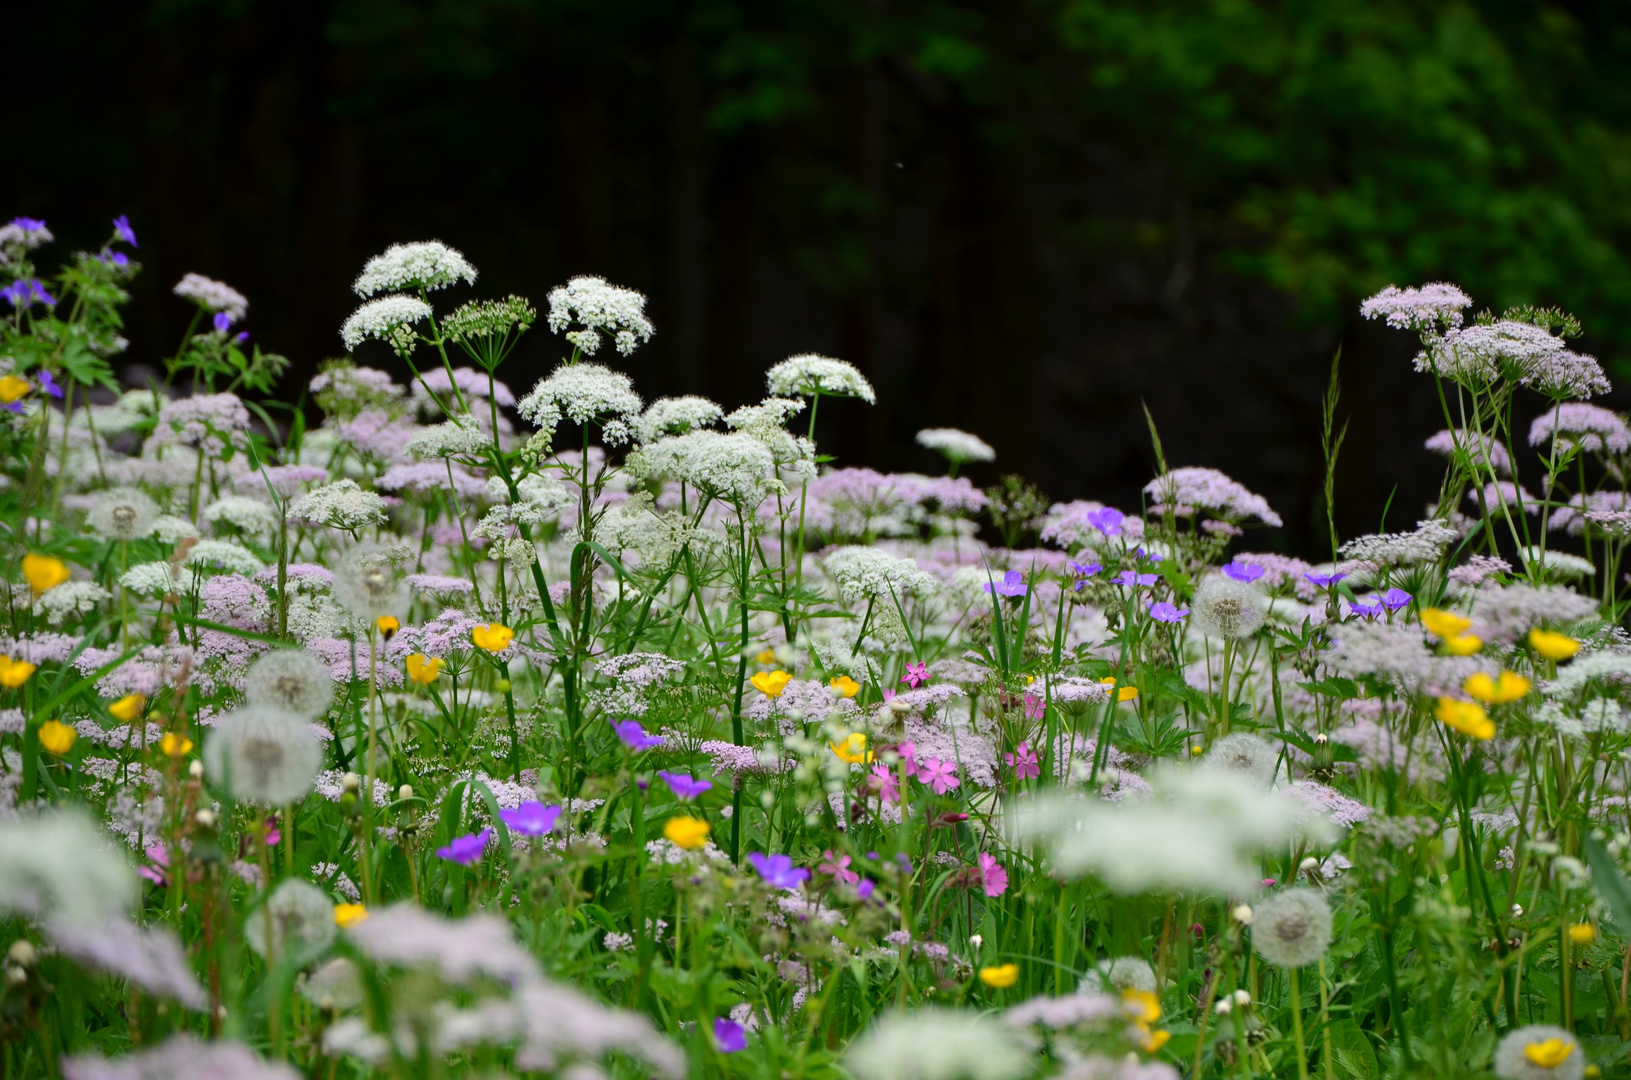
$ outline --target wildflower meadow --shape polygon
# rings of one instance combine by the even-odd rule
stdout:
[[[921,423],[942,475],[887,474],[821,454],[817,414],[871,408],[875,390],[849,362],[803,354],[773,364],[747,403],[643,396],[617,365],[656,334],[640,292],[580,276],[532,300],[483,296],[475,266],[439,241],[396,244],[361,267],[339,358],[291,392],[232,286],[190,273],[172,291],[193,322],[153,384],[120,392],[121,326],[140,238],[121,216],[100,251],[57,254],[46,222],[19,217],[0,229],[0,892],[0,1078],[248,1080],[499,1077],[934,1080],[1465,1077],[1542,1080],[1631,1075],[1631,637],[1625,630],[1631,424],[1587,400],[1609,389],[1601,365],[1567,345],[1581,327],[1558,310],[1482,311],[1452,284],[1384,289],[1360,313],[1419,340],[1417,391],[1442,403],[1445,427],[1420,453],[1444,477],[1434,506],[1396,509],[1411,528],[1344,538],[1330,509],[1344,429],[1336,368],[1323,406],[1327,561],[1275,554],[1280,517],[1265,499],[1203,462],[1168,461],[1151,420],[1152,473],[1139,506],[1052,502],[1014,475],[982,490],[959,471],[996,455],[976,434]],[[508,361],[523,335],[545,335],[560,359],[535,386],[512,386]],[[391,350],[412,381],[357,361]],[[1540,418],[1514,431],[1519,399]]]

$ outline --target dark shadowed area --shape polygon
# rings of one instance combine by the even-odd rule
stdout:
[[[224,279],[251,297],[248,331],[294,361],[285,391],[292,402],[322,359],[341,352],[337,329],[355,301],[347,287],[366,258],[394,241],[439,238],[463,250],[482,272],[474,295],[543,295],[572,274],[594,273],[647,292],[658,336],[626,363],[645,396],[701,392],[730,407],[762,397],[764,369],[791,353],[817,351],[855,362],[878,386],[877,408],[847,402],[822,411],[822,444],[843,463],[930,471],[935,460],[912,442],[918,428],[955,425],[985,437],[1000,454],[975,480],[1021,471],[1054,498],[1095,497],[1132,509],[1155,464],[1141,403],[1147,403],[1172,463],[1217,466],[1266,496],[1287,521],[1283,533],[1246,543],[1322,556],[1319,400],[1339,346],[1348,435],[1339,470],[1339,530],[1348,535],[1409,523],[1437,487],[1423,440],[1443,426],[1431,382],[1412,372],[1410,336],[1359,321],[1358,300],[1388,283],[1458,282],[1483,306],[1558,304],[1585,320],[1584,350],[1631,378],[1631,23],[1623,3],[1206,2],[1202,0],[421,0],[151,0],[123,3],[60,0],[30,9],[30,45],[14,56],[14,149],[0,212],[46,218],[63,248],[101,244],[113,214],[128,213],[143,243],[127,360],[157,364],[176,347],[192,309],[167,291],[188,270]],[[548,370],[564,350],[540,325],[504,373],[519,393]],[[358,360],[394,367],[383,347]]]

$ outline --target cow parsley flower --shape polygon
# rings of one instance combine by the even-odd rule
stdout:
[[[630,463],[631,471],[653,477],[671,477],[738,506],[752,508],[773,492],[786,490],[775,474],[776,463],[769,448],[761,441],[745,434],[699,430],[664,438],[642,448]]]
[[[289,515],[291,520],[346,530],[355,530],[384,523],[386,519],[385,501],[377,493],[363,489],[353,480],[343,479],[316,488],[296,498],[290,506]]]
[[[225,523],[250,536],[264,536],[269,534],[277,527],[278,521],[274,508],[262,500],[248,496],[232,495],[220,498],[206,506],[203,511],[204,520],[210,524]]]
[[[824,394],[831,396],[860,398],[869,404],[876,404],[876,395],[869,381],[851,363],[815,354],[799,354],[772,366],[767,373],[768,393],[780,397],[813,396]]]
[[[1330,906],[1322,893],[1311,888],[1291,888],[1276,894],[1256,906],[1253,913],[1252,940],[1254,949],[1267,963],[1286,968],[1300,968],[1315,963],[1331,945],[1333,922]]]
[[[1511,476],[1511,458],[1507,449],[1501,441],[1483,433],[1461,429],[1448,429],[1439,432],[1426,441],[1424,448],[1453,461],[1459,455],[1480,469],[1492,469],[1503,475]]]
[[[921,429],[916,436],[917,444],[940,454],[953,464],[961,464],[971,462],[989,462],[995,459],[995,450],[976,435],[953,428]]]
[[[930,596],[938,590],[938,582],[933,576],[921,570],[912,559],[899,557],[877,548],[862,546],[841,547],[826,556],[823,565],[825,571],[836,583],[845,602],[853,604],[865,599],[881,600],[887,603],[904,599],[907,595]]]
[[[482,455],[491,444],[491,437],[470,417],[456,417],[439,424],[421,429],[406,443],[406,452],[420,459],[438,459],[454,457],[469,457]]]
[[[327,712],[334,696],[334,681],[327,663],[309,652],[292,649],[276,649],[265,654],[251,664],[245,676],[245,698],[248,703],[273,707],[297,716],[313,719]]]
[[[353,351],[366,340],[375,339],[388,343],[401,356],[410,354],[418,337],[413,325],[432,316],[432,308],[421,299],[403,294],[391,294],[369,301],[358,308],[345,320],[340,331],[343,342],[348,352]]]
[[[54,235],[47,227],[45,221],[26,217],[18,217],[0,227],[0,266],[25,251],[32,250],[54,240]]]
[[[272,706],[255,704],[245,706],[218,719],[206,738],[204,750],[205,773],[242,801],[276,806],[299,799],[310,790],[323,761],[323,746],[307,719]]]
[[[143,538],[151,532],[159,513],[159,508],[153,499],[140,490],[132,488],[115,488],[104,493],[87,516],[87,525],[105,540],[131,541]]]
[[[1342,558],[1365,564],[1369,567],[1379,569],[1395,566],[1409,566],[1435,562],[1441,557],[1446,546],[1458,539],[1459,534],[1452,528],[1438,520],[1423,520],[1414,532],[1362,536],[1347,542],[1338,550]]]
[[[328,949],[336,935],[333,901],[317,886],[296,878],[288,878],[277,886],[268,897],[262,910],[252,911],[245,916],[243,930],[248,943],[256,954],[273,963],[289,954],[297,964],[303,965],[317,958]]]
[[[264,564],[246,547],[230,541],[205,539],[196,541],[182,563],[185,568],[197,571],[215,570],[247,576],[252,576],[264,569]]]
[[[1200,467],[1182,467],[1171,471],[1149,482],[1143,490],[1158,503],[1150,509],[1151,514],[1157,516],[1165,512],[1169,500],[1174,513],[1184,516],[1193,516],[1200,510],[1231,522],[1238,522],[1252,517],[1274,527],[1282,526],[1282,519],[1269,506],[1263,497],[1252,492],[1219,470]]]
[[[1209,637],[1237,640],[1248,638],[1263,625],[1269,606],[1268,597],[1254,586],[1226,575],[1214,575],[1205,579],[1197,590],[1191,605],[1191,626]]]
[[[1032,1072],[1032,1052],[1013,1028],[990,1016],[970,1011],[929,1008],[908,1012],[888,1012],[848,1047],[843,1063],[858,1080],[1016,1080]]]
[[[1631,450],[1631,427],[1621,415],[1608,409],[1582,402],[1564,402],[1542,412],[1531,424],[1528,440],[1532,447],[1543,446],[1553,439],[1566,443],[1574,443],[1586,450],[1602,454],[1623,454]]]
[[[641,416],[635,426],[636,441],[642,444],[650,443],[666,436],[682,435],[696,429],[710,427],[720,422],[724,415],[721,407],[710,400],[699,396],[688,395],[676,398],[661,398],[653,402]]]
[[[536,319],[536,310],[523,298],[512,294],[500,300],[488,300],[472,301],[455,310],[442,321],[442,333],[447,340],[463,344],[471,343],[475,339],[487,337],[501,337],[517,330],[526,331]]]
[[[547,321],[551,332],[561,334],[564,330],[566,339],[586,355],[593,355],[600,348],[602,332],[612,338],[614,346],[620,354],[627,356],[653,336],[654,327],[644,312],[646,297],[638,291],[611,285],[602,277],[585,275],[572,278],[566,285],[557,287],[548,294],[549,312]]]
[[[353,285],[354,293],[365,299],[380,293],[403,289],[433,291],[449,287],[461,280],[473,285],[478,273],[460,252],[439,241],[433,241],[392,244],[385,252],[370,259]]]
[[[40,594],[34,600],[32,611],[37,616],[44,616],[54,625],[58,625],[82,615],[87,615],[95,611],[98,605],[110,599],[108,591],[93,581],[71,581],[59,585]]]
[[[1439,282],[1420,287],[1401,288],[1391,285],[1361,303],[1360,312],[1365,319],[1384,318],[1390,327],[1419,331],[1436,329],[1440,324],[1450,327],[1460,326],[1463,318],[1462,311],[1473,303],[1464,291],[1451,284]]]
[[[191,300],[206,311],[226,313],[234,322],[239,322],[247,315],[248,299],[228,285],[196,273],[187,273],[173,289],[176,296]]]
[[[226,1040],[203,1042],[190,1034],[177,1034],[160,1044],[111,1060],[92,1053],[81,1053],[62,1059],[62,1072],[66,1080],[254,1080],[300,1080],[301,1073],[286,1063],[266,1061],[242,1043]]]
[[[176,585],[171,563],[167,561],[155,561],[139,564],[131,567],[120,577],[119,582],[122,587],[140,595],[157,598],[168,594]]]
[[[593,423],[601,427],[603,440],[610,446],[628,442],[639,420],[642,402],[628,376],[597,364],[578,363],[563,365],[542,380],[517,405],[518,412],[542,431],[551,434],[563,419],[582,425]]]
[[[191,968],[178,935],[168,926],[141,927],[124,919],[109,919],[97,925],[85,925],[54,917],[47,920],[47,934],[58,952],[91,969],[106,972],[151,992],[172,999],[194,1011],[207,1008],[208,997]]]

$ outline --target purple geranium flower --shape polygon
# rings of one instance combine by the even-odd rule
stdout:
[[[1390,611],[1396,611],[1408,605],[1413,598],[1411,594],[1395,587],[1389,589],[1381,598],[1381,603]]]
[[[857,887],[857,897],[864,901],[871,898],[876,888],[876,884],[870,879],[863,879]]]
[[[1256,581],[1264,575],[1265,571],[1262,566],[1237,561],[1233,561],[1222,567],[1223,574],[1240,582],[1251,583]]]
[[[1083,564],[1072,561],[1068,565],[1073,574],[1079,577],[1087,577],[1095,575],[1102,571],[1102,564],[1096,562],[1092,563]]]
[[[1348,615],[1353,616],[1361,616],[1368,619],[1372,619],[1382,615],[1384,609],[1381,600],[1372,600],[1368,602],[1348,604]]]
[[[1089,512],[1086,516],[1087,522],[1107,537],[1119,536],[1123,531],[1122,525],[1125,515],[1120,511],[1110,507],[1105,507]]]
[[[1149,604],[1150,616],[1160,622],[1175,623],[1181,620],[1189,614],[1188,609],[1179,609],[1169,602],[1162,601]]]
[[[128,267],[130,263],[130,259],[124,252],[111,252],[107,257],[107,261],[113,265],[122,269]]]
[[[234,340],[235,344],[242,345],[248,341],[251,335],[248,331],[241,331],[235,336]]]
[[[39,372],[39,382],[42,389],[53,397],[61,400],[64,396],[64,390],[56,381],[49,371],[42,368]]]
[[[710,781],[697,780],[687,774],[680,774],[659,770],[657,774],[680,800],[688,802],[715,786]]]
[[[537,801],[530,801],[514,809],[501,809],[499,815],[508,828],[514,832],[530,836],[544,836],[552,831],[563,808],[557,805],[546,806]]]
[[[803,868],[794,867],[790,856],[783,854],[766,855],[755,852],[749,854],[748,860],[764,881],[773,888],[784,889],[796,889],[810,876],[810,870]]]
[[[0,289],[0,296],[5,296],[14,309],[21,309],[29,307],[36,301],[55,307],[56,301],[44,288],[39,279],[18,279],[9,286]]]
[[[1322,588],[1327,588],[1344,579],[1348,576],[1342,573],[1325,574],[1309,572],[1304,574],[1305,579]]]
[[[224,334],[229,330],[232,324],[233,320],[231,315],[223,310],[215,313],[212,320],[214,329],[219,332]]]
[[[1130,570],[1124,570],[1113,580],[1117,584],[1126,587],[1132,587],[1149,586],[1155,584],[1158,579],[1158,575],[1151,573],[1140,573]]]
[[[46,227],[46,222],[42,219],[35,219],[24,216],[19,216],[11,221],[10,224],[14,225],[26,232],[33,232],[41,230]]]
[[[129,223],[128,215],[120,215],[112,221],[117,238],[135,248],[139,247],[135,233]]]
[[[664,744],[666,740],[662,737],[647,734],[638,721],[629,720],[620,722],[614,722],[613,726],[620,741],[630,750],[638,753]]]
[[[983,587],[986,592],[1005,597],[1016,597],[1024,595],[1027,589],[1023,576],[1019,571],[1009,570],[1001,580],[994,583],[988,582]]]
[[[493,831],[490,827],[483,829],[479,834],[459,836],[453,839],[449,845],[438,849],[435,853],[439,858],[455,862],[467,867],[479,860],[492,836]]]
[[[717,1049],[722,1053],[734,1053],[746,1049],[746,1034],[744,1026],[727,1018],[721,1017],[714,1020],[714,1038]]]

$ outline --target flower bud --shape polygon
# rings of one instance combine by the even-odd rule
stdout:
[[[505,694],[510,693],[513,688],[510,679],[500,678],[496,684],[496,689],[498,693]]]
[[[890,701],[889,706],[891,712],[898,715],[903,715],[912,711],[912,705],[908,702],[898,698]]]
[[[1328,735],[1324,733],[1318,733],[1314,738],[1314,742],[1319,745],[1324,745],[1328,744],[1330,740]]]
[[[1231,1013],[1233,1009],[1233,1005],[1230,999],[1224,998],[1216,1002],[1215,1007],[1215,1012],[1219,1015],[1227,1015]]]
[[[408,800],[414,798],[414,790],[412,786],[408,784],[404,784],[399,787],[398,796],[399,800]]]
[[[13,964],[23,968],[31,967],[37,962],[38,954],[33,944],[24,939],[19,939],[12,944],[8,950],[7,957]]]
[[[1233,1000],[1236,1005],[1242,1007],[1250,1005],[1252,1000],[1250,993],[1244,989],[1237,989],[1233,994]]]
[[[202,808],[195,813],[195,822],[200,826],[204,828],[213,828],[216,823],[216,816],[212,809],[206,808]]]
[[[1320,862],[1314,857],[1310,856],[1304,858],[1299,864],[1299,872],[1307,874],[1319,870]]]
[[[347,772],[342,779],[342,791],[355,794],[360,790],[361,778],[353,772]]]
[[[194,759],[189,765],[188,770],[189,777],[194,780],[202,780],[204,773],[203,761]]]
[[[6,987],[20,985],[27,981],[28,976],[26,971],[19,967],[6,967],[4,980]]]
[[[982,947],[983,943],[983,936],[979,934],[972,934],[969,939],[969,943],[973,948],[978,949]]]
[[[1251,906],[1244,904],[1240,904],[1231,911],[1231,918],[1242,926],[1250,926],[1253,920],[1253,912]]]

